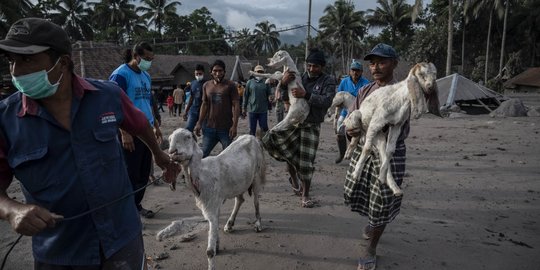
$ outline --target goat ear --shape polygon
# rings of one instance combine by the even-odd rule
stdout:
[[[440,105],[438,95],[438,89],[436,81],[435,83],[432,90],[430,94],[426,95],[427,104],[428,108],[428,112],[440,117],[442,117],[441,113],[440,112]]]
[[[422,90],[420,88],[419,83],[415,76],[410,76],[407,80],[407,86],[410,98],[411,98],[411,116],[416,119],[419,118],[422,112],[422,106],[420,106],[423,100],[422,94]]]

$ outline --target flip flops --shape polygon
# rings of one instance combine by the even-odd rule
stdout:
[[[369,258],[360,258],[358,261],[358,265],[357,270],[375,270],[376,268],[376,257],[373,257]]]
[[[155,215],[155,213],[153,211],[142,208],[139,212],[141,216],[149,219],[153,218]]]

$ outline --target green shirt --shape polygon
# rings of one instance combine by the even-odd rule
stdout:
[[[250,79],[247,83],[244,93],[242,106],[243,110],[247,111],[251,113],[263,113],[268,111],[269,105],[269,98],[272,94],[270,86],[264,83],[264,78],[259,81],[256,79]]]

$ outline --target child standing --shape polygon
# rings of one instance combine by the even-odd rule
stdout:
[[[169,113],[169,116],[173,116],[174,114],[174,99],[172,95],[173,94],[169,94],[166,101]]]

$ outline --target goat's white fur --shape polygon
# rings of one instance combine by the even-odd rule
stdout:
[[[210,156],[202,159],[202,151],[196,142],[194,135],[186,129],[180,128],[172,133],[169,138],[170,143],[169,152],[172,159],[179,162],[187,177],[186,185],[196,194],[196,204],[209,224],[207,253],[208,259],[208,269],[215,269],[214,258],[219,248],[218,224],[221,204],[227,199],[235,198],[234,208],[224,228],[224,232],[232,232],[236,216],[241,205],[244,201],[243,195],[246,191],[253,196],[256,220],[254,224],[257,233],[262,230],[259,208],[259,194],[266,180],[266,165],[262,146],[253,135],[241,135],[217,156]],[[193,182],[198,183],[198,190],[193,186]]]
[[[417,120],[424,113],[429,112],[440,116],[436,79],[436,67],[431,63],[422,62],[415,65],[409,73],[406,79],[396,84],[386,86],[376,90],[363,101],[359,109],[349,113],[344,122],[348,129],[360,128],[365,139],[361,155],[356,164],[353,176],[356,180],[360,176],[362,168],[373,146],[378,150],[381,162],[379,174],[379,182],[388,184],[395,196],[401,196],[403,192],[396,183],[389,167],[402,127],[411,116]],[[350,158],[360,138],[355,136],[349,145],[345,157]],[[389,127],[386,135],[383,130],[385,126]]]
[[[342,109],[344,109],[349,110],[352,106],[355,100],[355,96],[346,91],[339,91],[341,92],[337,92],[333,99],[332,104],[328,110],[327,112],[327,116],[328,118],[332,116],[333,116],[333,124],[334,130],[337,130],[337,120],[340,114]]]
[[[297,88],[303,88],[301,80],[301,76],[293,60],[287,52],[283,50],[279,50],[272,56],[274,57],[268,59],[269,63],[267,66],[275,69],[283,67],[283,73],[279,72],[271,73],[255,73],[250,70],[250,75],[275,79],[280,81],[286,71],[293,72],[296,74],[295,80],[290,82],[287,87],[290,106],[287,114],[282,121],[272,128],[272,130],[284,130],[293,125],[297,125],[303,122],[308,116],[310,109],[309,105],[306,99],[302,98],[297,98],[292,95],[292,89]]]

